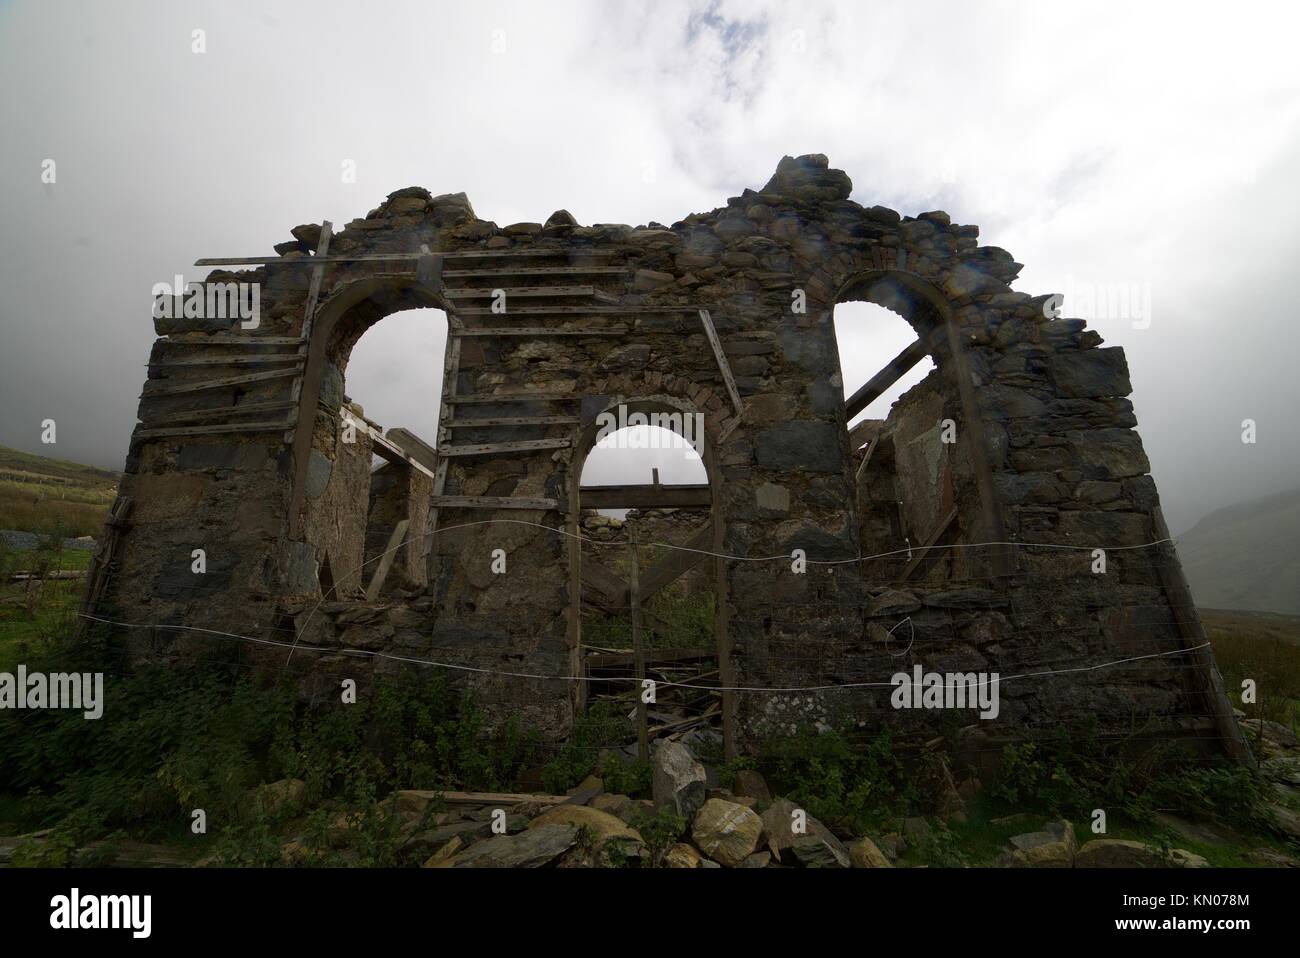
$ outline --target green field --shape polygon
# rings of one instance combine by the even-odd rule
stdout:
[[[110,471],[26,453],[0,446],[0,528],[44,534],[58,532],[67,537],[99,536],[108,509],[116,493],[119,475]]]

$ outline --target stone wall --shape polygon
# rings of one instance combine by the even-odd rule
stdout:
[[[572,618],[567,520],[597,412],[636,403],[703,414],[721,550],[736,557],[787,556],[799,548],[814,562],[800,575],[785,561],[727,561],[724,571],[733,683],[744,687],[811,687],[804,694],[738,693],[734,705],[741,744],[806,725],[933,729],[935,714],[894,712],[878,683],[911,666],[1016,673],[1092,666],[1140,654],[1180,652],[1195,640],[1194,610],[1178,619],[1155,540],[1158,502],[1134,419],[1125,357],[1077,320],[1053,317],[1048,298],[1011,290],[1021,264],[939,211],[912,217],[850,200],[850,179],[820,156],[783,159],[768,184],[667,226],[579,225],[562,210],[543,223],[500,225],[479,219],[465,195],[404,188],[332,238],[322,276],[309,337],[300,340],[320,227],[296,227],[277,261],[248,272],[211,274],[207,280],[261,283],[263,316],[257,330],[199,320],[163,321],[121,491],[137,502],[111,601],[123,619],[266,635],[286,620],[322,647],[368,641],[374,649],[490,670],[467,676],[496,714],[522,714],[556,736],[572,721],[576,682],[523,679],[520,675],[570,676],[580,665]],[[364,330],[400,308],[448,308],[459,350],[448,359],[439,447],[530,442],[536,449],[448,457],[444,495],[548,498],[554,509],[440,509],[425,582],[416,574],[378,607],[319,605],[319,566],[350,563],[358,547],[357,518],[339,503],[359,503],[354,454],[338,443],[347,355]],[[1014,736],[1095,721],[1105,731],[1213,737],[1222,705],[1211,666],[1179,654],[1131,665],[1004,683],[1002,715],[987,728]],[[892,450],[858,482],[848,440],[832,309],[853,298],[896,309],[924,340],[937,369],[897,405],[889,423]],[[285,430],[178,436],[155,431],[176,411],[203,410],[229,424],[263,421],[275,402],[296,406],[297,420]],[[907,561],[857,561],[899,538],[914,546],[953,508],[957,515],[935,556],[904,581]],[[150,390],[271,368],[247,360],[278,356],[287,375],[175,395]],[[310,654],[294,657],[304,673],[344,665],[364,681],[393,662]],[[708,310],[743,408],[737,410],[698,311]],[[218,556],[201,582],[187,573],[189,546],[200,539]],[[458,335],[457,329],[543,327],[537,335]],[[492,314],[481,290],[506,289],[506,313]],[[1091,548],[1108,548],[1106,574],[1091,572]],[[957,443],[935,444],[942,419],[954,422]],[[892,519],[883,504],[891,488],[901,492],[902,511]],[[494,549],[506,551],[508,572],[491,571]],[[442,259],[416,261],[422,246]],[[532,422],[468,424],[507,417]]]

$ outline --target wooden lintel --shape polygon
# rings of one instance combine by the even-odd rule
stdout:
[[[671,485],[642,484],[638,485],[596,486],[580,487],[579,493],[582,509],[647,508],[709,508],[712,504],[712,493],[709,484]]]
[[[904,375],[929,354],[924,340],[918,338],[885,366],[847,400],[845,409],[846,419],[851,419],[891,387]]]

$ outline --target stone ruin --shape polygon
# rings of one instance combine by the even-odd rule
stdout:
[[[1000,673],[1001,714],[986,723],[965,712],[958,721],[985,748],[1063,728],[1168,741],[1249,760],[1166,531],[1133,411],[1125,356],[1076,319],[1056,317],[1055,300],[1010,289],[1022,265],[941,211],[909,216],[852,201],[850,177],[817,155],[782,159],[769,183],[667,226],[579,225],[569,213],[503,226],[478,218],[467,196],[406,187],[336,233],[329,223],[296,227],[274,255],[213,261],[205,284],[257,283],[261,305],[257,324],[200,316],[160,319],[109,537],[93,574],[85,608],[126,628],[133,655],[160,655],[233,642],[254,668],[289,669],[308,695],[354,678],[362,688],[400,670],[453,666],[494,717],[512,715],[557,740],[587,704],[583,612],[594,594],[627,594],[627,584],[583,549],[593,508],[694,509],[700,518],[686,544],[641,579],[689,574],[711,586],[723,732],[733,754],[804,727],[890,728],[915,737],[951,727],[951,715],[891,709],[889,676],[919,664],[930,671]],[[450,324],[437,436],[371,423],[344,392],[349,353],[366,330],[397,310],[441,308]],[[584,488],[579,481],[603,412],[702,414],[707,485]],[[917,340],[854,395],[844,396],[832,311],[852,299],[884,305],[911,324]],[[926,355],[936,367],[880,420],[846,424]],[[792,570],[794,550],[804,550],[807,571]]]

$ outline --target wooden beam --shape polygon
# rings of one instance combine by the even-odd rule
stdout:
[[[212,420],[229,421],[232,417],[276,410],[286,410],[292,408],[292,404],[287,400],[279,400],[212,407],[183,411],[157,416],[149,416],[143,423],[150,428],[167,424]]]
[[[199,346],[214,345],[263,346],[301,345],[301,337],[279,336],[262,336],[254,333],[244,334],[231,333],[206,335],[189,333],[169,334],[164,338],[168,343]],[[196,338],[186,338],[192,336]]]
[[[860,448],[866,443],[876,438],[885,424],[884,420],[869,419],[863,421],[852,427],[849,431],[849,444],[851,453]]]
[[[366,591],[366,601],[373,602],[378,598],[398,550],[404,541],[409,520],[403,518],[396,525],[390,537],[369,585]]]
[[[605,596],[616,606],[626,605],[629,589],[628,584],[624,579],[601,564],[585,557],[581,566],[581,582],[590,586]]]
[[[542,287],[479,288],[446,289],[443,294],[450,299],[490,299],[498,296],[498,288],[504,296],[507,303],[512,298],[565,297],[591,296],[596,290],[591,286],[540,286]],[[508,304],[507,309],[503,315],[509,315]]]
[[[682,647],[647,650],[644,654],[645,664],[651,667],[658,665],[712,659],[716,657],[716,650],[705,647]],[[587,668],[614,668],[635,664],[635,653],[591,653],[586,656]]]
[[[439,451],[441,456],[454,457],[522,453],[554,449],[567,448],[571,445],[571,438],[527,440],[519,441],[442,447]]]
[[[426,254],[417,250],[408,252],[341,255],[320,255],[290,259],[275,255],[258,255],[246,257],[212,257],[196,260],[194,266],[259,265],[308,266],[371,262],[414,262]],[[448,260],[467,260],[542,256],[597,257],[602,258],[620,255],[620,251],[587,249],[578,250],[570,248],[531,248],[525,249],[469,251],[433,251],[436,255]]]
[[[508,316],[587,315],[623,315],[698,312],[699,307],[691,305],[663,306],[556,306],[523,307],[509,310]],[[473,307],[457,309],[458,314],[462,316],[501,316],[489,308]]]
[[[623,266],[577,266],[533,267],[510,265],[494,265],[476,268],[444,271],[443,278],[470,278],[496,275],[549,276],[584,275],[614,275],[631,273],[631,269]]]
[[[640,629],[640,608],[641,596],[639,582],[639,559],[636,533],[634,528],[630,534],[629,546],[630,550],[629,587],[631,634],[634,653],[637,698],[638,754],[641,761],[648,761],[648,729],[646,701],[642,693],[644,680],[646,676],[646,659]]]
[[[388,429],[385,435],[386,439],[400,448],[409,456],[419,462],[431,471],[436,470],[438,463],[437,450],[411,431],[401,427],[393,427]]]
[[[404,449],[391,441],[367,423],[354,419],[350,419],[356,426],[368,434],[373,444],[373,452],[377,455],[391,463],[409,466],[432,478],[436,478],[436,473],[425,465],[414,458]]]
[[[848,399],[845,408],[846,419],[851,419],[891,387],[904,375],[929,354],[925,341],[918,339],[901,352]]]
[[[179,367],[229,366],[269,365],[285,363],[302,364],[304,357],[292,352],[278,355],[206,358],[183,360],[150,361],[147,366],[153,368]]]
[[[464,337],[567,337],[571,336],[592,337],[619,337],[627,335],[628,330],[624,328],[612,328],[572,329],[544,327],[484,328],[483,327],[462,329],[454,335]]]
[[[926,538],[918,547],[914,547],[912,558],[908,561],[901,574],[900,579],[905,581],[911,578],[917,570],[928,564],[926,560],[933,560],[941,550],[936,548],[951,528],[955,528],[958,513],[955,506],[936,526]]]
[[[180,394],[230,386],[297,376],[298,368],[287,369],[247,374],[197,382],[173,382],[166,380],[147,380],[141,398],[149,398],[157,396]],[[150,388],[155,383],[161,384]]]
[[[332,239],[332,223],[326,219],[322,224],[316,251],[314,267],[311,275],[300,333],[301,341],[297,351],[302,358],[304,371],[310,351],[310,345],[315,315],[326,267],[322,261],[327,255]],[[298,377],[293,383],[291,389],[291,398],[295,407],[293,425],[297,425],[299,401],[303,387],[303,377]],[[291,429],[285,433],[284,440],[286,444],[294,443],[295,436]]]
[[[713,351],[716,362],[725,384],[737,416],[743,413],[743,405],[735,381],[708,310],[700,309],[698,313],[707,338]]]
[[[134,433],[135,439],[152,439],[199,435],[245,433],[269,432],[282,431],[292,424],[288,419],[268,422],[238,423],[228,423],[208,425],[188,426],[143,429]]]
[[[440,495],[432,497],[433,505],[440,508],[540,510],[544,511],[559,510],[559,500],[552,498]]]
[[[691,570],[705,558],[713,540],[713,527],[711,523],[702,527],[682,546],[670,550],[668,554],[647,571],[641,584],[641,600],[647,601],[661,590]]]
[[[448,396],[444,397],[443,404],[452,405],[465,405],[488,404],[516,402],[562,402],[579,401],[585,397],[581,395],[565,393],[514,393],[516,394]]]
[[[712,504],[712,492],[709,484],[655,485],[650,483],[641,485],[593,486],[579,487],[581,508],[594,509],[639,508],[709,508]]]
[[[559,425],[578,424],[581,420],[576,416],[554,415],[554,416],[491,417],[479,419],[466,419],[454,418],[445,422],[444,427],[450,429],[501,426]]]

